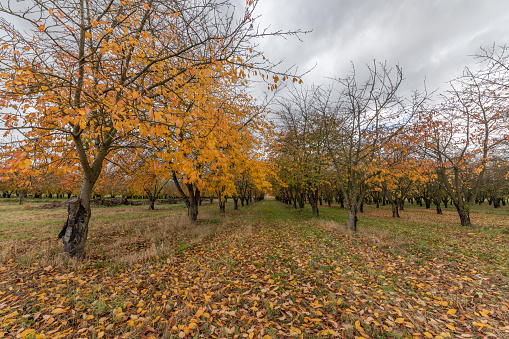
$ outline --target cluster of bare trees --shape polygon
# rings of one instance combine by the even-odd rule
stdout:
[[[399,94],[403,76],[400,68],[389,69],[386,64],[374,63],[368,67],[368,77],[361,83],[354,70],[349,77],[335,79],[333,86],[319,86],[307,88],[294,88],[280,103],[280,135],[274,153],[281,181],[276,183],[278,199],[303,207],[306,200],[312,206],[314,216],[318,215],[318,201],[324,200],[329,203],[334,199],[348,210],[348,228],[356,230],[357,214],[364,202],[391,203],[394,217],[399,217],[399,210],[404,208],[405,200],[420,203],[425,202],[427,207],[433,202],[441,214],[441,204],[451,203],[456,208],[462,225],[471,226],[469,210],[472,204],[487,199],[498,208],[507,195],[505,152],[507,146],[509,113],[507,109],[509,82],[507,47],[494,47],[483,51],[478,57],[482,67],[477,72],[466,68],[463,75],[450,82],[449,90],[439,95],[415,92],[406,98]]]

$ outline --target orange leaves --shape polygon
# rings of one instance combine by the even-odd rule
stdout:
[[[456,309],[448,309],[447,314],[450,315],[455,315],[457,311]]]
[[[148,11],[150,10],[150,6],[148,4],[144,3],[142,3],[143,7]]]

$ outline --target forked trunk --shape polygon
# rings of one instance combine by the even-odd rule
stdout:
[[[200,190],[191,183],[186,183],[185,185],[187,189],[188,195],[183,190],[177,177],[176,172],[173,172],[172,175],[174,184],[177,190],[183,199],[188,209],[188,215],[189,219],[193,222],[197,220],[198,212],[198,207],[200,203],[201,199]]]

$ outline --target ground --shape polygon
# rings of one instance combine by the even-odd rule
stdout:
[[[61,254],[56,236],[66,217],[65,209],[42,210],[34,199],[24,206],[17,205],[14,200],[0,199],[0,337],[9,338],[202,338],[320,338],[509,338],[509,208],[494,209],[486,204],[472,208],[473,228],[462,228],[454,211],[449,207],[442,216],[418,206],[406,206],[399,219],[392,219],[389,206],[377,208],[368,205],[359,217],[359,231],[355,234],[345,232],[346,211],[337,206],[320,208],[321,218],[312,218],[310,209],[297,210],[270,199],[233,211],[229,202],[226,217],[219,217],[216,204],[203,204],[197,224],[188,223],[183,205],[158,205],[153,213],[144,206],[94,208],[85,258],[82,262],[71,261]]]

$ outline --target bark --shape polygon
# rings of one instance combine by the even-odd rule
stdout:
[[[152,200],[151,198],[149,206],[149,210],[154,210],[155,208],[155,200]]]
[[[402,198],[401,199],[400,198],[398,202],[399,206],[399,210],[404,211],[404,204],[405,200],[406,199]]]
[[[186,184],[189,193],[189,197],[188,199],[189,203],[188,208],[188,214],[189,218],[193,221],[197,221],[198,211],[198,207],[200,199],[200,192],[197,187],[195,189],[193,184]]]
[[[435,202],[436,207],[436,211],[438,215],[442,215],[443,213],[442,211],[440,202]]]
[[[198,206],[195,204],[190,204],[188,207],[188,216],[191,221],[195,221],[197,220],[198,212]]]
[[[498,198],[494,198],[493,204],[494,206],[494,208],[500,208],[500,198],[496,197]]]
[[[349,207],[348,212],[347,229],[355,232],[357,227],[357,210],[356,206],[353,205]]]
[[[217,192],[218,196],[219,210],[220,215],[223,216],[225,215],[225,210],[226,200],[224,197],[223,198],[222,191],[218,189]]]
[[[224,216],[225,214],[225,208],[226,202],[224,200],[220,199],[219,200],[219,211],[221,216]]]
[[[88,208],[82,203],[85,201],[75,196],[68,201],[68,218],[58,236],[59,240],[61,238],[63,242],[63,249],[64,253],[68,253],[71,257],[75,257],[82,258],[84,255],[84,249],[88,233],[88,226],[91,214],[90,206]],[[90,205],[90,198],[88,201],[88,205]]]
[[[24,200],[27,194],[27,190],[21,190],[19,198],[19,203],[21,206],[24,202]]]
[[[460,222],[462,226],[470,227],[471,225],[472,227],[471,222],[468,208],[466,208],[461,204],[455,204],[458,214],[460,218]]]
[[[426,209],[430,209],[431,205],[431,199],[429,198],[424,197],[426,198],[424,198],[425,204]]]
[[[188,194],[184,192],[180,184],[175,172],[173,172],[172,175],[174,184],[184,201],[188,209],[188,215],[189,219],[193,222],[197,220],[198,212],[198,207],[201,200],[200,191],[197,187],[196,189],[193,184],[185,184],[186,188],[187,188]]]
[[[235,197],[233,197],[234,205],[234,210],[238,210],[238,201],[239,199]]]
[[[312,208],[314,218],[319,216],[318,202],[319,204],[318,191],[316,190],[314,191],[310,191],[308,194],[308,199]]]
[[[448,206],[448,201],[449,199],[448,198],[444,198],[443,201],[444,204],[444,208],[447,208]]]
[[[305,202],[305,197],[304,193],[301,193],[300,195],[299,204],[299,208],[302,209],[304,208]]]
[[[393,218],[400,218],[398,204],[396,201],[391,199],[392,215]]]

